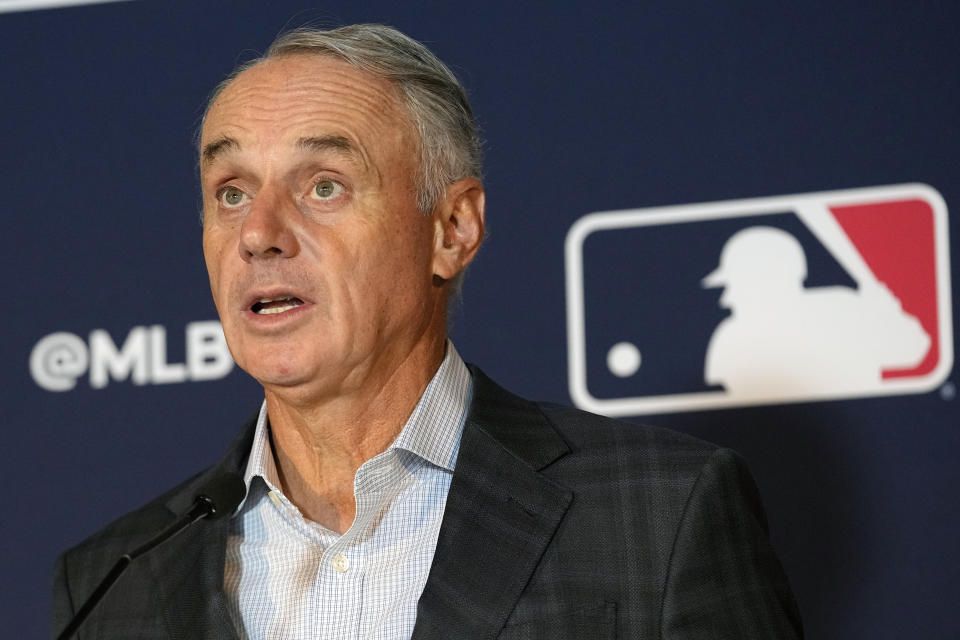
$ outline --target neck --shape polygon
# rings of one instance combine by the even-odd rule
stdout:
[[[355,514],[353,482],[357,469],[368,460],[386,450],[399,434],[444,357],[445,337],[440,334],[437,339],[427,340],[400,357],[386,357],[348,391],[305,399],[279,390],[265,389],[273,448],[283,493],[309,518],[338,533],[344,533],[352,524]]]

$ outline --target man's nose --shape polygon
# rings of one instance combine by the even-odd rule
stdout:
[[[265,187],[257,195],[251,204],[242,224],[238,250],[242,259],[247,262],[257,259],[270,258],[291,258],[298,254],[300,248],[296,233],[296,221],[299,217],[299,212],[292,199]]]

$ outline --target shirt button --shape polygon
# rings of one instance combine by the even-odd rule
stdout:
[[[335,570],[340,573],[344,573],[349,570],[350,564],[349,559],[345,556],[341,554],[337,554],[333,559],[332,563]]]

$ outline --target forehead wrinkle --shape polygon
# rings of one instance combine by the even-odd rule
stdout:
[[[216,100],[208,115],[208,132],[214,139],[210,146],[215,145],[222,138],[231,138],[240,124],[244,149],[250,141],[255,147],[266,140],[246,139],[247,129],[257,123],[268,126],[260,134],[298,137],[289,142],[306,151],[342,151],[359,159],[364,166],[380,176],[381,168],[368,153],[367,145],[390,140],[397,150],[417,148],[418,136],[405,103],[392,83],[337,60],[295,54],[263,62],[239,75]],[[325,142],[315,145],[301,142],[326,138]],[[352,150],[341,144],[344,140],[350,143]],[[242,149],[239,141],[233,151]]]
[[[340,111],[351,114],[361,113],[368,122],[382,121],[387,114],[405,116],[405,106],[392,83],[335,60],[327,59],[306,59],[311,62],[322,64],[322,69],[295,68],[289,72],[284,67],[293,66],[288,58],[280,58],[262,63],[242,73],[224,90],[210,111],[238,108],[247,117],[280,120],[301,114],[308,117],[310,112],[322,110]]]

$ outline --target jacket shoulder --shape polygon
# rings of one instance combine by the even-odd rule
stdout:
[[[717,445],[684,433],[666,428],[639,423],[634,423],[595,414],[568,406],[550,402],[534,403],[559,433],[573,444],[594,445],[601,445],[606,442],[612,444],[620,442],[649,448],[657,452],[670,453],[682,453],[706,459],[719,449]]]
[[[564,465],[592,460],[602,462],[611,456],[633,464],[643,460],[674,460],[676,464],[698,470],[719,448],[713,444],[679,432],[664,428],[625,422],[556,403],[531,401],[510,392],[486,376],[482,370],[471,365],[474,382],[474,396],[469,417],[511,450],[537,469],[557,464]]]
[[[177,515],[168,505],[172,502],[176,502],[181,495],[190,493],[191,489],[199,485],[210,470],[209,468],[194,475],[146,503],[120,516],[65,552],[64,556],[97,553],[99,549],[115,554],[132,550],[125,547],[132,545],[136,546],[140,540],[144,540],[159,532],[166,525],[173,521]]]
[[[590,505],[586,510],[595,512],[607,504],[609,516],[619,513],[632,513],[642,517],[632,524],[642,527],[653,521],[668,529],[677,526],[698,485],[720,479],[731,482],[736,500],[753,499],[756,489],[745,460],[734,451],[680,432],[660,427],[626,422],[551,403],[536,403],[548,421],[566,442],[570,452],[542,471],[557,482],[574,490]]]

